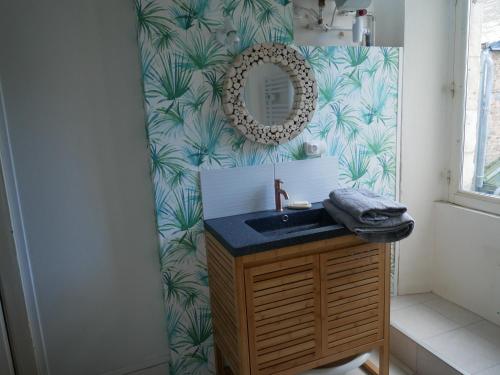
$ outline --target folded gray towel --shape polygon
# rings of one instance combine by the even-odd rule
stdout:
[[[359,222],[367,224],[373,224],[378,222],[387,220],[391,217],[398,217],[407,211],[406,206],[394,201],[389,198],[378,195],[366,189],[339,188],[332,191],[329,196],[332,202],[338,207],[358,220]]]
[[[333,219],[342,224],[361,238],[369,242],[384,243],[396,242],[407,237],[412,233],[414,226],[414,219],[406,212],[398,217],[392,216],[383,221],[376,223],[369,224],[361,223],[348,213],[337,207],[329,198],[323,202],[323,206],[332,217]]]

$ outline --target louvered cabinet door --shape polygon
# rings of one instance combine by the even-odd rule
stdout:
[[[319,257],[316,255],[297,258],[249,268],[245,272],[246,295],[247,301],[247,314],[249,333],[250,358],[252,374],[279,374],[302,364],[312,361],[320,356],[321,346],[321,300],[319,273]]]
[[[323,325],[323,352],[327,355],[339,353],[367,344],[373,343],[383,338],[384,326],[384,269],[385,245],[375,244],[368,244],[354,247],[332,251],[320,255]]]

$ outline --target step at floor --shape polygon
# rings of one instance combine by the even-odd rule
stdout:
[[[420,375],[454,375],[458,374],[475,375],[500,375],[500,327],[461,307],[431,293],[393,297],[391,301],[391,352],[413,372]]]
[[[408,368],[404,364],[393,356],[391,356],[390,361],[390,366],[389,371],[390,375],[412,375],[415,373]],[[348,372],[344,375],[370,375],[366,371],[361,368],[355,369]],[[378,365],[378,352],[375,351],[371,353],[370,359],[373,363]]]

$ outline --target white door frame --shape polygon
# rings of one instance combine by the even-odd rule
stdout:
[[[3,311],[10,348],[10,352],[16,375],[39,375],[48,373],[43,348],[44,348],[39,321],[37,307],[23,225],[11,152],[5,107],[0,78],[0,294],[2,298]]]

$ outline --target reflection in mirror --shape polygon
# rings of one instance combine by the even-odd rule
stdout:
[[[291,114],[294,101],[294,89],[290,75],[278,66],[271,63],[265,63],[251,69],[247,77],[244,92],[244,101],[248,111],[253,117],[256,120],[262,124],[269,125],[281,124],[285,122]]]

